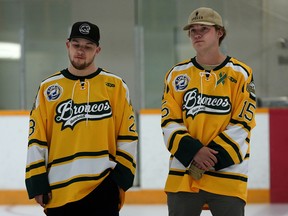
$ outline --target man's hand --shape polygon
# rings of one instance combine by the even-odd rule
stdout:
[[[42,206],[44,208],[45,206],[49,201],[52,197],[51,193],[48,193],[48,195],[42,195],[44,194],[40,195],[36,195],[35,198],[36,202]]]
[[[207,171],[217,163],[217,159],[215,155],[218,153],[218,152],[212,149],[205,146],[201,148],[194,157],[193,160],[196,163],[193,163],[196,167],[202,170]]]

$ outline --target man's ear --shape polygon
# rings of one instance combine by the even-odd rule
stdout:
[[[222,30],[218,30],[217,33],[219,37],[219,38],[223,36],[223,34],[224,34]]]
[[[69,42],[71,41],[67,40],[66,43],[66,47],[69,48],[70,47],[70,43]]]
[[[101,50],[101,47],[99,45],[96,49],[96,54],[99,54]]]

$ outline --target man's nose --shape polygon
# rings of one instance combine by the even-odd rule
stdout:
[[[84,46],[80,46],[77,48],[77,52],[82,53],[84,53],[85,49]]]
[[[202,34],[198,33],[200,32],[195,32],[194,37],[196,39],[198,39],[202,37]]]

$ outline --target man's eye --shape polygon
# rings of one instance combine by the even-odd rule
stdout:
[[[78,44],[72,44],[73,47],[77,48],[81,45]]]

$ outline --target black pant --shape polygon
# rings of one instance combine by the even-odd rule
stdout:
[[[119,198],[119,190],[117,184],[108,176],[98,187],[85,197],[80,200],[75,202],[69,203],[63,206],[55,208],[47,208],[47,216],[105,216],[119,216],[119,212],[118,205],[120,201]]]
[[[174,193],[168,192],[167,195],[167,200],[168,206],[169,216],[200,216],[203,208],[204,204],[208,204],[210,210],[213,216],[245,216],[245,202],[237,197],[228,196],[215,194],[200,190],[199,193],[195,193],[183,192]]]

